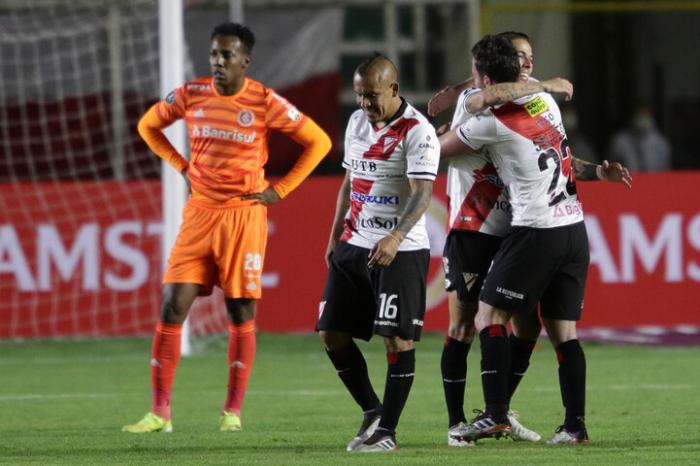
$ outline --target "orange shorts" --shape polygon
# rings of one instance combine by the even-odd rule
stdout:
[[[199,295],[209,295],[214,285],[221,287],[227,298],[248,298],[259,299],[261,295],[261,278],[267,238],[267,207],[261,204],[226,208],[215,207],[190,199],[183,212],[183,221],[168,260],[168,266],[162,283],[191,283],[203,285]]]

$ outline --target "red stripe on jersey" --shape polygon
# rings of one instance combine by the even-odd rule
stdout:
[[[461,205],[460,210],[451,227],[453,229],[459,229],[479,231],[481,227],[494,207],[503,189],[503,185],[494,166],[490,163],[486,163],[481,169],[474,170],[474,175],[475,181],[473,185]]]
[[[353,198],[352,193],[355,192],[368,195],[375,181],[355,178],[351,181],[351,194],[350,205],[351,213],[350,217],[345,219],[344,231],[341,237],[341,241],[347,241],[357,229],[357,220],[359,217],[360,212],[365,204]]]
[[[563,137],[563,136],[552,123],[540,115],[533,117],[528,113],[524,105],[518,105],[510,102],[497,109],[493,109],[494,116],[503,124],[513,131],[532,141],[537,145],[544,149],[551,147],[558,147]]]
[[[562,142],[565,136],[550,121],[540,115],[533,117],[528,113],[524,105],[519,105],[509,102],[501,107],[493,110],[493,113],[498,120],[513,131],[532,141],[542,151],[553,148],[557,151],[562,161],[561,172],[565,177],[569,177],[571,170],[572,157],[568,149],[562,154]]]
[[[379,138],[376,143],[371,146],[362,156],[366,159],[376,159],[385,160],[389,158],[397,146],[405,137],[408,131],[413,127],[419,124],[418,119],[412,119],[400,118],[397,122],[390,126],[386,133]]]

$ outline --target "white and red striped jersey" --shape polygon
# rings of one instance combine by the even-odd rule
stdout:
[[[342,240],[357,246],[371,249],[375,243],[396,228],[399,219],[404,210],[410,194],[409,178],[434,181],[439,163],[439,143],[434,129],[423,115],[404,101],[395,118],[379,130],[369,121],[362,110],[355,111],[350,117],[345,134],[345,151],[343,165],[350,173],[351,186],[350,197],[350,208],[346,216]],[[399,247],[400,251],[428,249],[429,244],[424,215],[411,229]]]
[[[507,187],[512,208],[512,225],[539,228],[548,228],[573,224],[583,220],[583,211],[577,196],[575,179],[572,168],[572,156],[561,119],[559,108],[553,98],[548,93],[537,93],[492,109],[491,114],[469,120],[457,129],[457,135],[465,144],[475,150],[485,152],[489,155],[500,177]]]
[[[505,187],[487,154],[452,157],[447,172],[447,193],[449,201],[449,230],[469,230],[497,236],[504,236],[509,233],[511,220],[511,208]],[[484,115],[490,115],[490,109],[476,115],[467,112],[465,105],[467,100],[476,93],[482,91],[477,88],[470,88],[460,94],[452,120],[451,129],[458,127],[471,118],[480,118]]]

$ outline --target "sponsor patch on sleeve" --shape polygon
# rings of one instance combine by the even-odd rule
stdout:
[[[532,118],[548,110],[547,104],[539,97],[525,104],[525,108],[528,113]]]

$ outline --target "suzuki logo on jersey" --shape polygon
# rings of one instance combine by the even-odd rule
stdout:
[[[200,128],[198,125],[192,125],[191,137],[204,137],[228,140],[238,142],[242,142],[252,144],[255,140],[256,132],[254,131],[248,134],[234,130],[229,131],[222,129],[213,128],[208,125],[205,125]]]
[[[386,205],[399,205],[399,196],[392,196],[376,195],[366,194],[354,191],[351,191],[351,199],[358,202],[363,203],[368,203]]]
[[[352,159],[351,163],[352,169],[356,171],[369,172],[375,172],[377,168],[376,162],[372,161],[368,161],[362,160]]]
[[[473,170],[473,175],[476,183],[483,182],[488,182],[500,188],[504,188],[505,184],[502,181],[497,175],[493,174],[486,173],[480,169]]]
[[[398,217],[388,218],[375,217],[366,218],[362,217],[359,220],[359,226],[362,228],[370,228],[387,229],[387,230],[396,228],[398,221]]]

